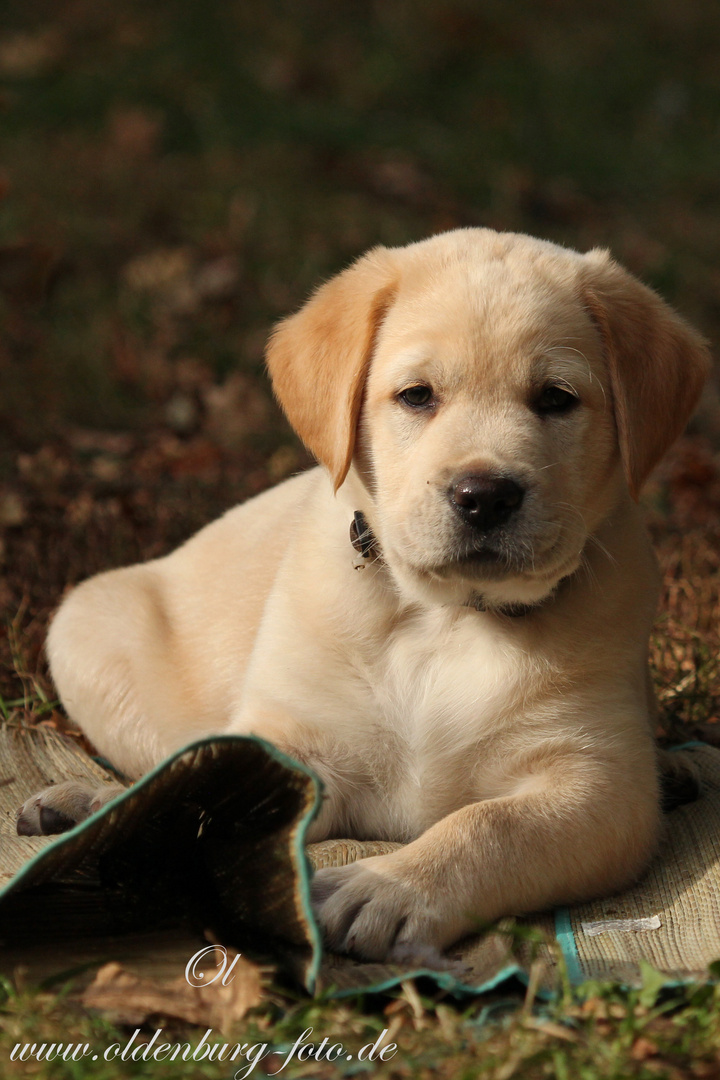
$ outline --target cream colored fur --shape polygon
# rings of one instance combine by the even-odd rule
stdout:
[[[69,595],[51,626],[48,647],[53,676],[66,709],[102,753],[133,778],[198,736],[233,732],[260,735],[315,768],[325,782],[325,800],[310,839],[341,835],[406,841],[400,851],[316,875],[317,912],[330,945],[376,959],[443,947],[487,920],[610,892],[636,878],[656,848],[660,819],[647,646],[659,588],[654,560],[634,495],[656,461],[683,426],[701,388],[708,361],[703,341],[652,292],[598,251],[584,255],[523,236],[470,228],[398,249],[377,249],[319,290],[303,309],[280,325],[267,352],[276,392],[298,432],[324,466],[299,475],[226,514],[168,557],[94,577]],[[504,560],[491,565],[457,558],[467,533],[447,497],[458,477],[489,471],[519,478],[527,493],[507,532]],[[354,510],[362,510],[380,546],[382,557],[362,560],[349,542],[349,527]],[[548,384],[569,387],[580,403],[565,415],[538,415],[536,397]],[[415,385],[431,386],[435,401],[430,411],[410,408],[397,395]],[[519,617],[508,612],[509,604],[537,605]]]

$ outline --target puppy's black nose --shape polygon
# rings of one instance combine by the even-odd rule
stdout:
[[[449,496],[452,507],[466,523],[473,528],[483,531],[488,531],[505,524],[521,505],[526,491],[514,480],[488,473],[467,475],[460,479],[450,491]]]

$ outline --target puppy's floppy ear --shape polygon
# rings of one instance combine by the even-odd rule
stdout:
[[[609,368],[620,449],[630,491],[636,500],[643,482],[669,446],[681,433],[697,401],[709,371],[710,358],[705,340],[655,293],[614,262],[606,251],[596,249],[584,256],[583,299],[602,336]]]
[[[317,459],[329,469],[337,489],[345,478],[351,462],[364,385],[378,328],[393,299],[396,289],[396,271],[388,248],[376,248],[317,290],[300,311],[278,323],[267,348],[266,358],[276,395],[293,427]]]

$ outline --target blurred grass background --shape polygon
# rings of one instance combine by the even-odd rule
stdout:
[[[3,449],[34,446],[71,426],[123,429],[167,422],[184,436],[203,425],[209,385],[224,386],[230,372],[245,372],[252,384],[238,383],[240,399],[262,372],[262,344],[272,321],[300,302],[313,285],[374,243],[401,244],[443,229],[470,224],[525,231],[584,249],[603,244],[715,338],[720,318],[720,11],[702,0],[543,0],[447,0],[304,0],[300,4],[276,0],[4,0],[0,21],[0,365]],[[278,420],[251,394],[256,412],[246,425],[272,447]],[[240,450],[243,433],[219,433],[226,450]]]

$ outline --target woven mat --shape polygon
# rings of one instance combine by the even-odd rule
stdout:
[[[20,964],[44,977],[72,966],[133,954],[180,973],[204,935],[264,962],[271,961],[310,992],[324,991],[339,995],[383,990],[408,977],[427,976],[442,988],[460,994],[484,992],[511,978],[534,979],[549,995],[558,987],[561,967],[573,984],[591,977],[639,986],[645,962],[661,972],[668,984],[707,979],[709,964],[720,957],[720,751],[697,743],[679,752],[692,756],[703,780],[701,798],[668,814],[661,851],[638,885],[609,899],[522,919],[504,920],[489,932],[469,938],[449,950],[447,970],[405,969],[324,953],[308,899],[312,867],[339,865],[396,848],[392,843],[339,840],[306,846],[303,838],[320,802],[320,783],[312,773],[265,742],[251,737],[219,737],[198,742],[173,756],[90,819],[57,838],[18,837],[15,832],[15,808],[34,791],[65,778],[116,779],[51,728],[0,727],[0,782],[0,834],[0,969],[9,973]]]

